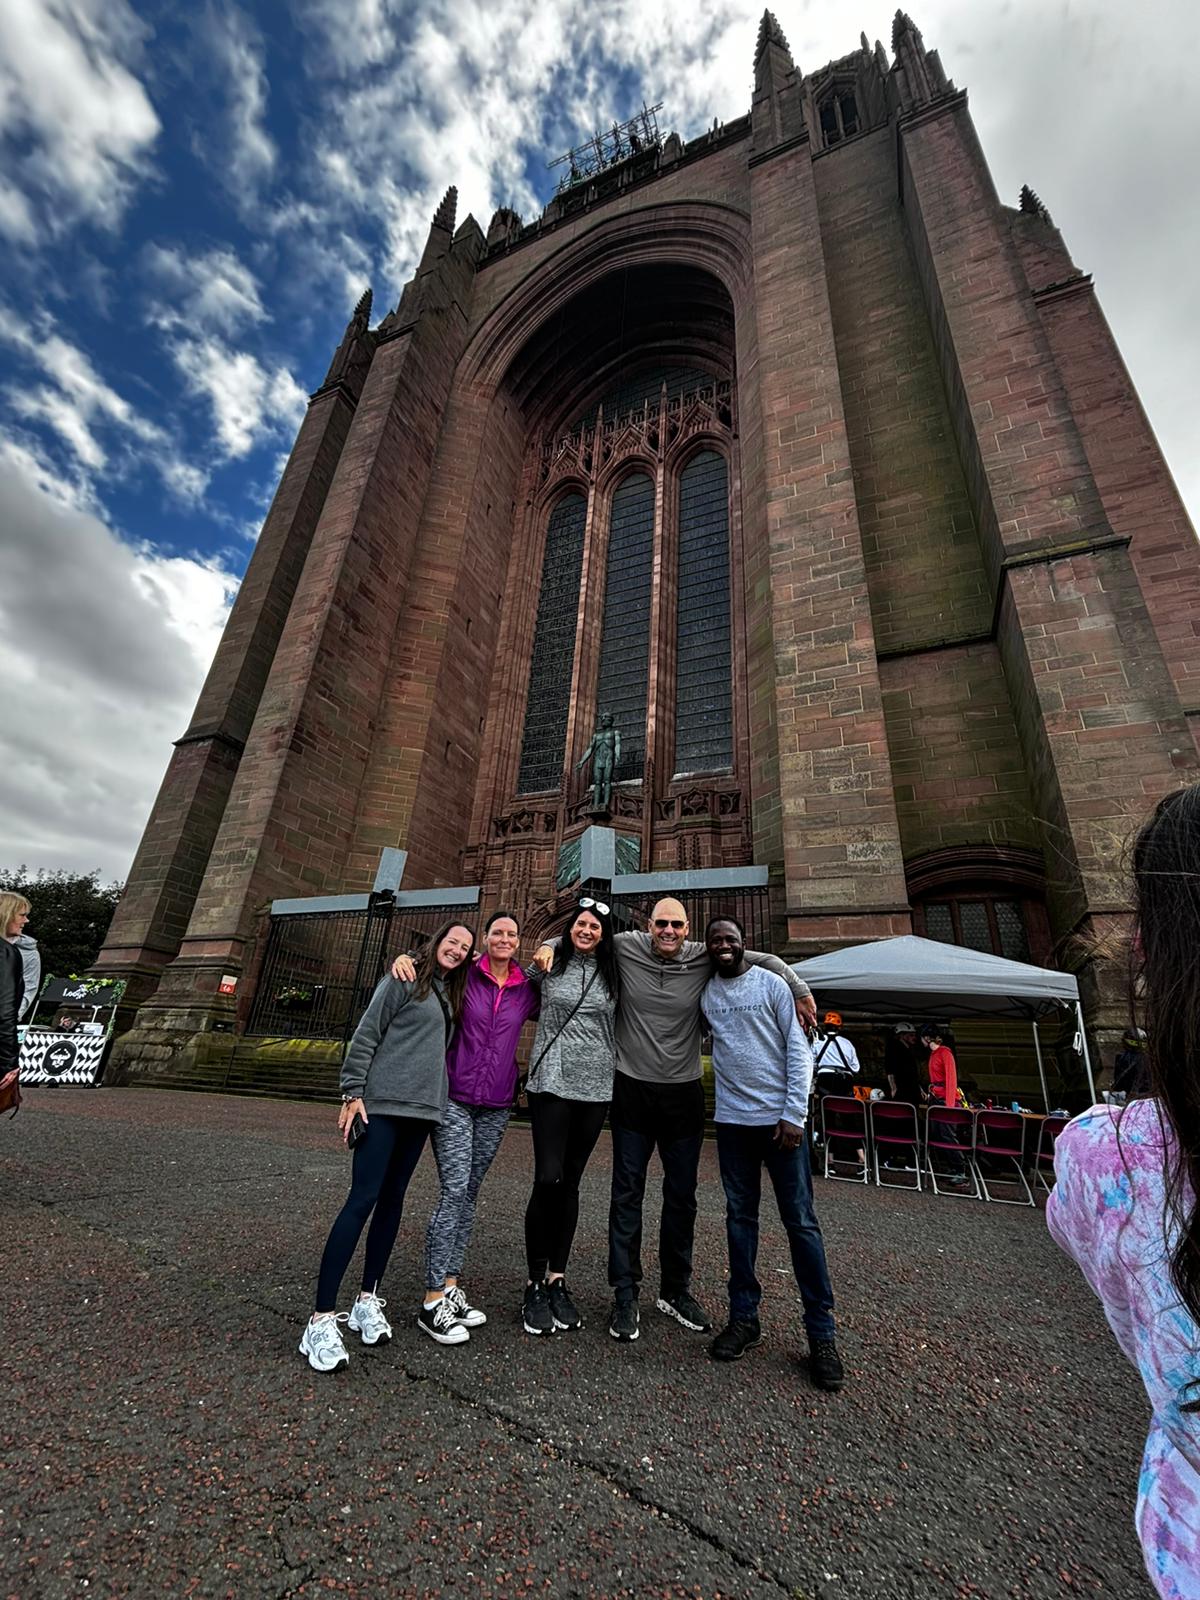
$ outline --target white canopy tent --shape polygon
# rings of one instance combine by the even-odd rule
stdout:
[[[1043,1094],[1049,1110],[1049,1100],[1037,1023],[1049,1015],[1074,1010],[1090,1093],[1095,1100],[1095,1089],[1076,979],[1071,974],[1020,963],[973,950],[913,936],[905,936],[849,947],[793,964],[793,970],[809,984],[822,1005],[835,1004],[844,1009],[885,1016],[923,1018],[980,1017],[1021,1019],[1031,1022]]]

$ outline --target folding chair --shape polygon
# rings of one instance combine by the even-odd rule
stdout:
[[[861,1148],[868,1153],[869,1135],[866,1108],[863,1102],[851,1096],[838,1096],[828,1095],[822,1098],[820,1105],[821,1132],[824,1149],[822,1176],[840,1181],[869,1182],[869,1171],[865,1162],[861,1176],[830,1172],[830,1159],[839,1162],[857,1161],[857,1150]],[[832,1144],[835,1140],[851,1144],[851,1153],[847,1156],[834,1156]]]
[[[1035,1202],[1023,1169],[1025,1157],[1025,1121],[1020,1114],[1010,1111],[984,1109],[976,1112],[975,1135],[971,1158],[977,1181],[985,1201],[994,1203],[1035,1206]],[[993,1196],[980,1161],[981,1157],[1003,1164],[1012,1161],[1016,1180],[993,1177],[992,1183],[1016,1181],[1024,1191],[1025,1200]]]
[[[962,1108],[931,1104],[927,1112],[924,1152],[926,1170],[934,1194],[981,1200],[978,1178],[971,1156],[974,1126],[974,1113]],[[933,1150],[941,1150],[955,1154],[963,1159],[964,1175],[968,1180],[969,1188],[960,1189],[955,1186],[939,1188],[932,1158]],[[968,1135],[965,1143],[954,1137],[954,1131],[961,1129]]]
[[[1069,1121],[1067,1117],[1047,1117],[1041,1124],[1035,1149],[1034,1168],[1036,1178],[1048,1195],[1053,1188],[1054,1152],[1057,1140]]]
[[[870,1102],[868,1110],[875,1181],[877,1186],[912,1188],[906,1178],[898,1177],[885,1180],[881,1177],[881,1157],[889,1152],[910,1154],[912,1163],[910,1170],[914,1176],[917,1190],[922,1188],[919,1147],[920,1134],[916,1108],[908,1102],[877,1100]]]

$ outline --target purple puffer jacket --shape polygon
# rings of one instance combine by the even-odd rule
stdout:
[[[531,982],[514,962],[510,966],[508,979],[502,990],[487,973],[486,956],[469,972],[460,1021],[447,1056],[450,1098],[461,1104],[495,1108],[512,1106],[517,1079],[517,1049],[521,1030],[526,1021],[537,1016],[540,1010],[540,987]]]

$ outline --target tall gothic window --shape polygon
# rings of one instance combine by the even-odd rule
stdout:
[[[693,457],[680,476],[675,747],[675,775],[716,771],[733,765],[728,474],[724,457],[708,449]]]
[[[621,758],[614,773],[615,779],[641,779],[644,767],[647,702],[649,635],[655,508],[655,485],[649,477],[640,473],[625,479],[613,494],[607,560],[603,628],[596,696],[596,714],[611,713],[621,737]]]
[[[827,148],[858,132],[859,123],[856,99],[853,90],[847,87],[841,87],[831,92],[821,104],[819,115],[824,144]]]
[[[563,763],[574,657],[587,502],[578,492],[561,499],[551,513],[547,533],[536,622],[518,785],[521,794],[559,788]]]

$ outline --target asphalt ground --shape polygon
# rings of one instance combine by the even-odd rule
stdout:
[[[1048,1237],[1040,1212],[817,1182],[850,1382],[838,1396],[815,1391],[808,1380],[798,1298],[768,1189],[760,1254],[765,1342],[735,1365],[712,1362],[704,1341],[653,1310],[655,1247],[647,1248],[641,1340],[620,1346],[606,1332],[605,1243],[609,1155],[606,1133],[588,1171],[570,1285],[587,1321],[580,1332],[536,1340],[521,1333],[522,1219],[531,1169],[528,1132],[512,1127],[482,1195],[466,1287],[491,1318],[462,1348],[437,1347],[412,1324],[421,1289],[421,1242],[435,1187],[428,1153],[416,1173],[386,1292],[396,1338],[372,1351],[352,1339],[350,1369],[322,1378],[296,1352],[325,1235],[347,1189],[348,1159],[334,1140],[331,1107],[152,1091],[31,1089],[18,1119],[1,1123],[4,1369],[0,1392],[0,1594],[20,1600],[65,1596],[591,1596],[798,1597],[807,1600],[940,1600],[944,1597],[1150,1596],[1131,1523],[1147,1407],[1090,1294]],[[716,1315],[723,1309],[723,1203],[712,1145],[703,1156],[694,1289]],[[656,1238],[657,1198],[647,1204],[647,1240]]]

